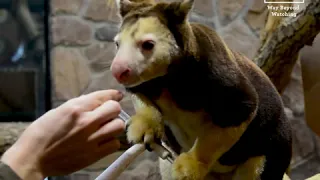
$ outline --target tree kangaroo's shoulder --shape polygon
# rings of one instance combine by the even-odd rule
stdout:
[[[261,78],[267,81],[272,84],[271,80],[269,78],[265,72],[256,64],[255,65],[254,61],[242,53],[241,52],[233,51],[232,52],[234,55],[236,61],[238,65],[243,72],[248,75],[253,76],[256,78]]]
[[[237,67],[231,64],[234,64],[233,58],[233,54],[228,46],[224,41],[222,37],[212,28],[206,25],[199,23],[190,23],[194,37],[194,42],[198,44],[197,46],[198,48],[198,55],[202,56],[202,60],[207,61],[208,60],[214,62],[215,65],[218,66],[222,65],[227,63],[227,64],[231,65],[232,70],[233,69]],[[191,40],[193,40],[192,37]]]
[[[214,58],[213,59],[215,66],[219,66],[219,72],[224,72],[230,74],[239,74],[240,73],[245,76],[253,76],[248,79],[265,79],[270,83],[269,77],[262,71],[263,70],[244,54],[229,47],[225,42],[221,36],[212,28],[206,25],[195,22],[190,23],[192,30],[195,35],[197,43],[200,44],[200,53],[207,55]],[[223,71],[224,67],[228,69],[227,71]]]
[[[194,34],[197,35],[205,35],[212,38],[214,37],[218,37],[218,35],[213,28],[201,23],[195,22],[190,22],[190,25]]]

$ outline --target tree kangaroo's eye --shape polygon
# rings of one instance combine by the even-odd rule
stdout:
[[[141,45],[142,49],[145,50],[149,51],[153,49],[155,44],[155,42],[151,40],[146,40],[148,41],[144,41]]]

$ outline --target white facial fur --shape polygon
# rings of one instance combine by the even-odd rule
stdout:
[[[133,87],[157,77],[165,75],[168,67],[171,62],[171,57],[179,50],[177,45],[169,30],[161,24],[157,18],[154,17],[140,18],[136,23],[124,29],[120,33],[116,35],[114,39],[119,45],[117,53],[112,63],[111,68],[116,73],[115,66],[120,66],[128,68],[131,70],[130,75],[126,79],[120,83],[127,87]],[[145,50],[141,44],[147,41],[154,42],[154,46],[152,50]]]

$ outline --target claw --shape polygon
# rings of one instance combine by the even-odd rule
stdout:
[[[129,122],[125,123],[125,131],[127,132],[129,127],[129,123],[127,123]]]
[[[153,150],[151,147],[150,143],[145,143],[145,147],[147,151],[148,150],[150,152],[154,151]]]

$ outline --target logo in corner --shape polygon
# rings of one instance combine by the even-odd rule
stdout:
[[[267,4],[267,9],[270,11],[272,16],[285,17],[296,17],[297,15],[297,13],[300,9],[300,5],[303,4],[304,4],[304,0],[264,0],[264,3]]]

